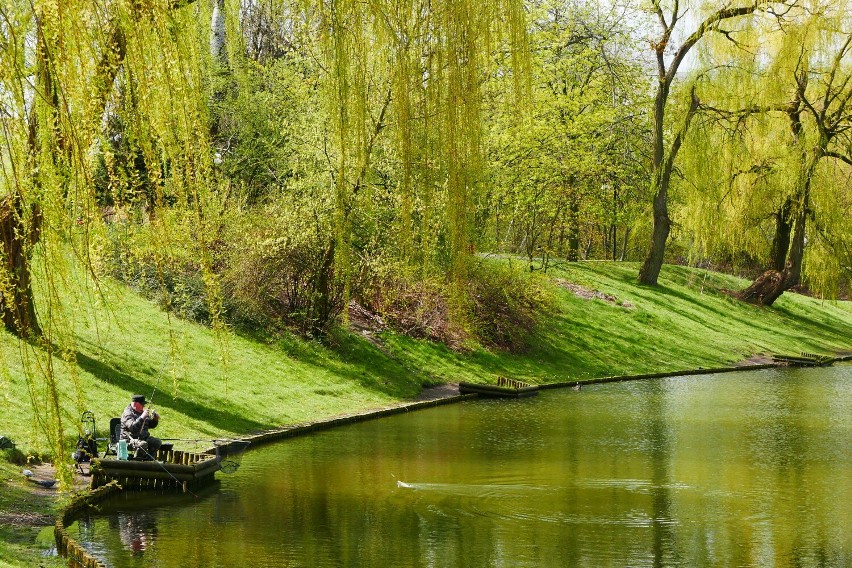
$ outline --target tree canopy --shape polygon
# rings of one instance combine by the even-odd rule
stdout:
[[[632,1],[601,3],[582,0],[150,0],[8,1],[0,5],[0,306],[5,326],[36,353],[29,374],[35,407],[52,409],[44,427],[58,448],[62,441],[60,394],[51,384],[53,354],[74,358],[74,281],[88,293],[107,277],[128,284],[178,315],[221,329],[232,326],[273,334],[286,330],[320,339],[354,311],[387,321],[406,333],[458,345],[469,339],[499,349],[521,349],[546,299],[529,274],[496,268],[485,257],[520,254],[527,269],[546,272],[554,263],[591,259],[643,261],[638,279],[653,286],[664,262],[698,263],[737,271],[756,280],[739,297],[765,305],[799,284],[828,298],[845,293],[852,271],[849,180],[852,173],[852,24],[845,0]]]

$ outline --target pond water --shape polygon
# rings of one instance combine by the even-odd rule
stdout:
[[[170,499],[137,495],[112,501],[98,514],[71,526],[81,542],[112,567],[328,567],[765,566],[852,566],[852,422],[852,365],[825,368],[759,371],[588,386],[581,391],[547,391],[535,398],[512,401],[470,401],[348,426],[260,448],[245,454],[241,469],[201,496]]]

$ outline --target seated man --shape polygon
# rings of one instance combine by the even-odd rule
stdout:
[[[150,412],[144,408],[146,403],[144,395],[133,395],[131,402],[124,411],[121,418],[121,429],[120,440],[127,440],[128,448],[134,450],[134,458],[153,459],[162,444],[161,440],[150,435],[149,430],[154,428],[158,425],[159,417],[156,412]]]

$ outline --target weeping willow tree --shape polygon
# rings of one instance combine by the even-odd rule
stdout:
[[[229,19],[244,29],[228,36],[230,45],[245,40],[244,52],[230,50],[236,90],[256,100],[270,100],[266,90],[300,91],[310,90],[305,113],[316,117],[306,121],[293,117],[301,129],[316,130],[315,134],[292,131],[292,121],[269,120],[270,131],[287,132],[281,143],[292,151],[271,150],[240,134],[235,146],[225,134],[220,141],[228,170],[240,175],[233,166],[242,155],[249,167],[261,160],[280,175],[266,176],[266,188],[250,179],[249,212],[255,214],[264,207],[292,226],[289,211],[301,211],[297,225],[309,214],[318,220],[308,230],[317,235],[322,254],[314,257],[310,287],[316,300],[306,311],[318,327],[308,334],[321,336],[330,316],[347,302],[354,277],[368,259],[382,265],[414,266],[435,274],[447,274],[461,297],[472,247],[471,220],[483,176],[481,112],[482,86],[494,64],[492,54],[499,47],[513,61],[506,71],[515,74],[519,92],[526,72],[525,19],[521,2],[460,3],[456,2],[314,2],[286,0],[275,2],[226,3]],[[292,245],[304,237],[282,229],[275,236]],[[288,170],[268,160],[275,153],[295,165]],[[260,160],[252,160],[246,151],[256,147]],[[265,248],[266,238],[258,240],[256,249]]]
[[[4,2],[0,10],[0,122],[3,134],[0,150],[0,225],[3,239],[0,277],[4,322],[8,330],[29,341],[24,351],[24,369],[39,433],[58,460],[67,459],[65,424],[86,399],[76,379],[72,405],[68,406],[57,380],[57,361],[66,360],[73,378],[75,342],[69,307],[60,292],[68,279],[67,251],[72,251],[76,263],[97,278],[108,227],[103,221],[104,196],[95,192],[95,172],[99,163],[116,172],[114,159],[105,126],[109,115],[121,114],[128,128],[119,135],[130,137],[147,175],[150,194],[146,200],[148,230],[159,244],[152,250],[167,250],[177,234],[192,235],[188,241],[202,259],[208,256],[208,208],[215,185],[211,176],[203,67],[207,56],[198,35],[207,39],[208,30],[199,32],[191,1],[151,3],[72,0],[60,2]],[[118,176],[109,176],[110,202],[126,213],[140,204]],[[42,276],[38,304],[35,300],[31,277],[35,269]]]
[[[668,2],[653,0],[650,7],[658,22],[659,34],[651,43],[657,67],[657,82],[653,107],[651,192],[653,196],[653,227],[650,245],[639,274],[639,281],[645,284],[656,285],[664,260],[666,247],[672,224],[669,214],[669,190],[676,162],[701,100],[694,90],[689,92],[683,111],[675,115],[675,121],[670,120],[670,95],[686,58],[696,45],[706,37],[719,34],[736,46],[740,46],[738,35],[763,14],[772,18],[781,17],[796,0],[783,2],[761,1],[745,2],[727,1],[721,4],[706,2],[689,3],[676,0]],[[688,17],[695,18],[697,13],[699,23],[689,35],[683,34],[682,29]]]
[[[239,88],[242,41],[221,42],[223,29],[230,40],[240,36],[241,2],[69,0],[3,3],[0,11],[0,119],[4,136],[0,150],[0,229],[4,241],[0,288],[8,329],[31,341],[27,380],[40,431],[59,460],[67,456],[65,426],[71,418],[56,382],[54,355],[62,355],[73,369],[74,331],[60,289],[67,272],[67,251],[73,251],[76,263],[97,278],[101,273],[105,243],[115,238],[115,226],[122,226],[124,253],[146,258],[158,267],[180,254],[200,264],[215,320],[219,309],[214,251],[221,234],[221,212],[227,207],[228,183],[217,178],[210,106],[221,92],[220,70]],[[522,3],[511,0],[485,2],[376,1],[286,2],[295,32],[311,39],[322,72],[318,88],[333,136],[325,154],[334,165],[330,178],[334,201],[335,233],[326,250],[326,262],[334,263],[336,278],[347,287],[355,261],[350,244],[354,213],[362,203],[378,142],[390,124],[395,127],[394,147],[400,158],[399,252],[402,256],[434,247],[444,250],[453,280],[461,290],[471,251],[469,234],[473,199],[481,178],[480,92],[492,51],[498,44],[516,46],[515,69],[522,78],[525,27]],[[446,239],[433,230],[435,223],[414,214],[417,200],[428,205],[422,210],[445,215]],[[44,291],[34,296],[30,277],[37,263]],[[85,393],[76,387],[77,408],[85,403]]]
[[[848,271],[849,251],[840,247],[849,241],[848,213],[850,168],[852,164],[852,44],[852,23],[844,6],[836,5],[833,10],[815,13],[804,21],[799,33],[788,33],[786,38],[794,47],[795,59],[785,57],[780,64],[779,74],[789,79],[793,98],[785,110],[790,132],[790,146],[795,162],[792,189],[783,194],[782,201],[776,212],[776,228],[769,267],[739,296],[745,301],[770,306],[783,292],[801,283],[806,246],[810,243],[813,259],[809,280],[819,292],[835,293],[842,259]],[[808,230],[809,220],[816,230]]]
[[[396,224],[398,254],[427,263],[438,248],[447,260],[449,273],[459,293],[463,287],[473,246],[470,232],[475,196],[482,182],[482,88],[491,64],[491,53],[499,46],[509,46],[513,61],[512,70],[521,85],[525,71],[526,33],[522,2],[507,0],[484,2],[407,0],[364,3],[348,0],[334,0],[303,6],[320,33],[319,46],[325,71],[323,95],[329,117],[333,117],[336,162],[333,174],[336,208],[335,261],[338,275],[348,283],[347,273],[353,265],[349,241],[354,208],[371,175],[370,167],[379,138],[387,126],[393,125],[394,150],[399,159],[398,194],[399,206]],[[443,215],[442,230],[435,231],[435,215]],[[419,215],[415,215],[415,204],[419,204]]]
[[[826,296],[837,295],[839,277],[849,271],[849,182],[852,169],[850,106],[852,99],[852,67],[849,62],[852,45],[852,26],[843,2],[827,6],[803,6],[803,11],[791,13],[786,26],[763,30],[759,49],[747,60],[738,52],[739,77],[729,83],[707,84],[702,105],[703,123],[691,143],[693,160],[685,163],[689,178],[696,181],[687,215],[690,225],[696,228],[700,249],[712,253],[738,254],[751,250],[752,260],[766,267],[759,277],[738,295],[745,301],[770,306],[783,292],[797,285],[805,275],[810,288]],[[702,159],[699,147],[714,147],[723,158]],[[730,230],[718,231],[718,226],[728,226]]]

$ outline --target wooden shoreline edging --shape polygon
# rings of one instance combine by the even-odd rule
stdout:
[[[58,554],[65,557],[70,561],[83,568],[107,568],[105,563],[95,557],[74,539],[68,535],[67,527],[75,521],[80,514],[123,489],[117,482],[112,482],[85,493],[78,494],[64,509],[54,525],[54,535]]]
[[[616,382],[622,382],[680,376],[688,376],[746,371],[777,368],[783,365],[775,363],[762,364],[731,367],[707,368],[700,368],[691,370],[687,370],[629,375],[612,376],[563,382],[546,383],[539,386],[542,389],[554,389],[559,388],[574,387],[578,384],[582,386],[586,385]]]
[[[239,437],[240,439],[250,442],[249,450],[255,446],[273,442],[284,439],[319,431],[327,430],[340,426],[404,413],[425,408],[435,407],[453,403],[477,398],[476,394],[460,394],[438,399],[401,404],[379,409],[340,416],[324,420],[309,422],[273,429],[251,435]]]
[[[220,469],[215,452],[199,453],[175,450],[160,451],[156,452],[155,461],[124,460],[97,458],[92,459],[90,467],[92,489],[116,480],[123,488],[148,489],[179,489],[185,492],[190,489],[195,489],[208,485],[214,481],[214,473]]]

